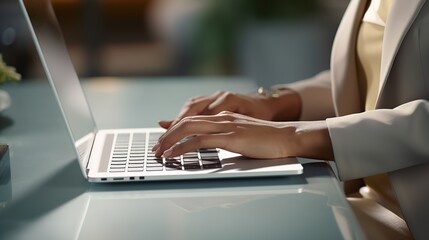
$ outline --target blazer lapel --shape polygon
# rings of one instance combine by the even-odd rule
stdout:
[[[382,53],[382,59],[380,73],[380,80],[378,96],[377,103],[378,103],[382,91],[385,85],[391,68],[395,57],[400,47],[401,43],[421,8],[426,1],[427,0],[396,0],[393,5],[386,23]]]
[[[339,117],[340,116],[363,111],[360,97],[359,86],[357,79],[356,64],[356,42],[357,34],[365,9],[368,0],[352,0],[349,5],[345,13],[342,21],[339,27],[334,41],[331,59],[331,71],[333,82],[332,87],[336,113]]]

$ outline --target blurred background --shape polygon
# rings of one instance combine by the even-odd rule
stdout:
[[[322,70],[329,68],[329,56],[335,32],[348,1],[344,0],[52,0],[74,65],[80,77],[85,78],[102,76],[240,76],[255,80],[260,85],[268,86],[277,83],[290,82],[309,77]],[[45,77],[17,0],[0,0],[0,51],[8,64],[16,67],[26,81]]]

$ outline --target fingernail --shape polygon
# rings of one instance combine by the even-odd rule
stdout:
[[[155,152],[155,156],[158,158],[162,157],[162,153],[159,152],[159,150],[158,148]]]
[[[158,121],[158,123],[161,127],[166,128],[170,127],[170,126],[172,122],[173,121],[162,120],[160,121]]]
[[[173,149],[174,148],[171,148],[167,150],[163,153],[163,156],[164,158],[168,158],[172,155]]]
[[[156,151],[159,147],[160,143],[157,143],[153,146],[152,151],[152,152]]]

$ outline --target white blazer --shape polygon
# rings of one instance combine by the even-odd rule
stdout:
[[[358,29],[368,0],[351,0],[336,34],[331,57],[331,71],[324,72],[310,79],[287,85],[301,95],[303,106],[301,116],[302,120],[326,119],[332,143],[339,176],[343,180],[355,179],[382,173],[389,173],[391,181],[406,220],[415,238],[429,239],[429,98],[429,0],[395,0],[385,26],[378,98],[376,104],[376,110],[365,112],[360,97],[355,58],[355,48]]]

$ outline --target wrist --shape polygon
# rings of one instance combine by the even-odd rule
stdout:
[[[334,156],[333,152],[332,145],[326,121],[313,121],[309,122],[299,122],[296,128],[295,133],[295,148],[297,157],[305,157],[318,159],[329,160],[333,160]]]
[[[298,93],[286,88],[278,89],[280,88],[272,88],[270,95],[266,97],[268,107],[272,113],[272,121],[295,121],[300,118],[301,110],[301,99]]]

